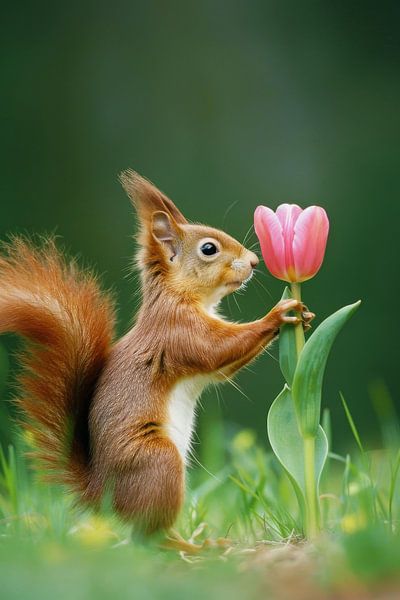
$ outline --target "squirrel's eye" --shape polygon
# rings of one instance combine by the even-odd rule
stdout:
[[[217,247],[214,243],[210,242],[205,242],[200,248],[201,252],[206,256],[211,256],[217,253],[218,252],[218,248]]]

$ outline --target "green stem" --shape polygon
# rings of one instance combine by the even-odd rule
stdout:
[[[305,343],[304,332],[302,323],[295,326],[295,337],[296,345],[297,357],[298,359]],[[291,290],[293,298],[300,302],[301,302],[301,288],[299,283],[292,282],[291,285]],[[296,316],[300,318],[302,316],[300,312],[296,312]]]
[[[308,539],[313,539],[318,535],[319,529],[319,510],[315,472],[315,437],[303,437],[305,487],[306,515],[305,531]],[[295,336],[297,359],[298,360],[305,343],[304,332],[302,323],[298,323],[295,327]],[[301,302],[301,289],[299,283],[291,283],[291,290],[293,298]],[[301,313],[297,311],[296,316],[301,317]]]
[[[306,503],[306,534],[308,539],[315,539],[319,531],[319,510],[316,485],[315,472],[315,437],[303,437],[304,456]]]

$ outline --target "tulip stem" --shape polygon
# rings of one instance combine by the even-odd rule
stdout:
[[[316,438],[312,436],[305,437],[300,430],[303,440],[303,445],[304,467],[306,512],[305,519],[305,532],[308,539],[315,539],[319,531],[319,508],[315,475],[315,446]],[[305,343],[303,325],[302,322],[295,326],[295,337],[297,360],[298,361]],[[293,282],[291,285],[292,297],[301,303],[301,288],[299,283]],[[302,318],[301,312],[296,312],[297,317]]]
[[[315,539],[319,531],[319,509],[315,476],[315,447],[316,437],[303,437],[304,461],[305,488],[306,496],[306,521],[305,525],[306,535],[308,539]]]
[[[304,324],[300,323],[295,326],[295,337],[296,345],[297,359],[298,359],[305,343],[303,325]],[[293,298],[300,302],[301,302],[301,288],[299,283],[293,282],[291,284],[291,290]],[[302,320],[302,316],[301,312],[296,312],[296,316]]]

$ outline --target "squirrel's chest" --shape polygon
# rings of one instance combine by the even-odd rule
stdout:
[[[209,376],[200,375],[192,378],[188,378],[181,381],[175,385],[170,394],[168,402],[168,414],[167,429],[168,435],[177,448],[184,462],[186,461],[190,446],[191,439],[195,421],[195,414],[196,402],[204,389],[213,379]]]

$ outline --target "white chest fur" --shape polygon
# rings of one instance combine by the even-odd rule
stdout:
[[[201,375],[185,379],[179,382],[173,389],[170,395],[168,407],[168,416],[167,431],[170,438],[176,446],[184,462],[186,462],[188,453],[190,449],[191,438],[194,426],[196,402],[203,390],[211,380],[210,376]]]

